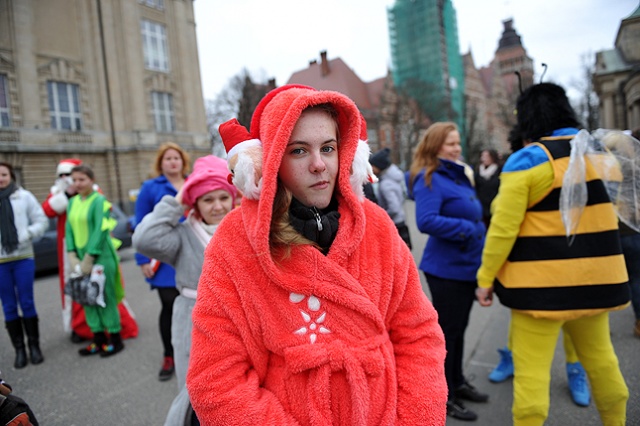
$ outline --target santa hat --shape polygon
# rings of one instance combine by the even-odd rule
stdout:
[[[65,174],[70,174],[72,169],[82,163],[82,161],[78,159],[74,158],[68,158],[60,161],[58,165],[57,164],[56,175],[59,176]]]
[[[255,146],[260,146],[261,144],[260,140],[256,138],[252,138],[250,134],[245,127],[240,124],[237,119],[234,118],[220,125],[218,129],[227,153],[229,159],[244,149]]]
[[[354,169],[356,163],[366,163],[365,167],[367,174],[367,181],[371,183],[378,182],[378,178],[373,171],[369,162],[369,157],[371,154],[370,148],[368,144],[368,140],[367,125],[365,118],[361,114],[361,125],[360,138],[358,144],[358,148],[356,152],[356,156],[354,159]]]
[[[227,181],[227,163],[224,159],[211,155],[206,156],[199,158],[195,161],[193,171],[187,178],[182,190],[182,200],[183,204],[193,207],[195,205],[197,198],[209,192],[216,190],[225,190],[230,194],[234,202],[237,195],[237,188]]]
[[[368,144],[367,126],[366,121],[362,115],[360,115],[361,120],[360,134],[356,151],[352,165],[352,172],[350,178],[351,185],[354,191],[360,200],[364,200],[365,196],[364,195],[363,185],[368,182],[373,183],[378,181],[369,162],[369,158],[371,154],[370,148]]]

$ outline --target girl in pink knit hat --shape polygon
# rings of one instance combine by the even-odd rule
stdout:
[[[174,301],[171,332],[176,374],[179,392],[170,409],[166,424],[184,424],[185,418],[191,413],[188,393],[185,386],[185,379],[191,345],[191,312],[196,300],[197,290],[204,257],[204,251],[221,221],[234,206],[237,190],[227,179],[228,174],[226,160],[210,155],[196,160],[193,173],[188,177],[183,187],[175,196],[165,195],[161,200],[136,228],[133,238],[133,246],[142,254],[173,266],[176,271],[176,284],[180,294]],[[185,207],[189,211],[187,219],[180,223],[181,218],[185,213]]]

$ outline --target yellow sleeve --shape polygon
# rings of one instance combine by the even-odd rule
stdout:
[[[494,279],[509,255],[516,239],[528,208],[544,197],[552,186],[554,178],[553,169],[551,163],[545,162],[529,169],[502,173],[500,177],[500,185],[498,194],[492,204],[493,212],[482,255],[482,263],[477,273],[478,287],[489,288],[493,286]]]

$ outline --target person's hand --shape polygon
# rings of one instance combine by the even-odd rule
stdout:
[[[150,263],[148,263],[140,265],[142,272],[145,277],[146,278],[150,279],[151,278],[155,275],[155,273],[152,268]]]
[[[477,287],[475,292],[477,300],[481,306],[487,307],[492,305],[493,295],[493,287],[487,288]]]
[[[180,189],[174,197],[178,204],[182,204],[182,198],[184,185],[183,188]]]
[[[69,198],[77,194],[77,189],[75,185],[73,182],[66,188],[65,192],[66,194]]]
[[[70,185],[70,184],[69,180],[65,177],[60,177],[55,180],[54,187],[55,188],[54,193],[63,192],[65,192]]]
[[[70,270],[71,272],[75,272],[79,269],[80,263],[80,261],[77,255],[74,251],[72,251],[67,253],[69,262]]]
[[[81,263],[80,264],[80,268],[83,275],[89,275],[91,274],[94,263],[94,257],[88,254],[85,254]]]

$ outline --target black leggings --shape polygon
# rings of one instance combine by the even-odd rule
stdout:
[[[161,337],[164,349],[164,356],[173,357],[173,349],[171,341],[172,335],[171,330],[173,305],[176,298],[179,294],[179,291],[175,288],[157,288],[161,303],[161,308],[159,320],[159,325]]]
[[[453,391],[463,384],[465,379],[463,373],[464,336],[475,297],[476,281],[463,281],[441,278],[425,273],[432,297],[432,303],[438,314],[438,321],[444,333],[446,346],[445,373],[449,391],[449,399],[453,398]]]

